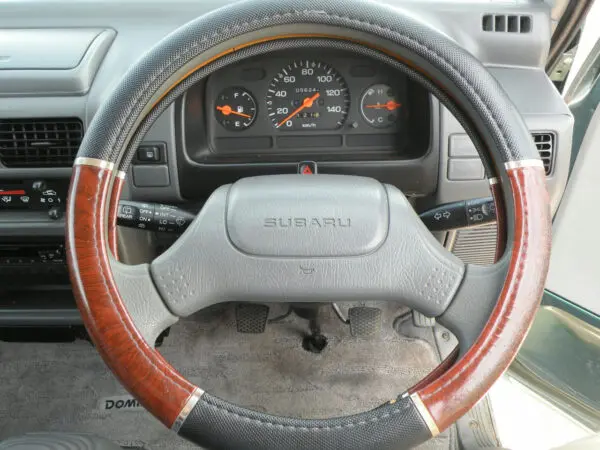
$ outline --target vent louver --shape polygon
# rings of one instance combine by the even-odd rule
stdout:
[[[457,231],[455,239],[452,248],[452,252],[464,262],[472,264],[485,265],[493,264],[495,257],[497,226],[496,222],[486,225]]]
[[[541,159],[544,165],[546,175],[550,175],[552,171],[553,167],[553,163],[555,143],[555,137],[553,133],[532,133],[533,138]]]
[[[68,167],[72,166],[83,136],[83,125],[80,119],[71,118],[67,119],[0,119],[0,163],[9,168],[38,167]]]
[[[527,15],[517,15],[495,14],[485,14],[482,19],[482,27],[483,31],[490,32],[522,33],[528,33],[532,31],[532,17]]]

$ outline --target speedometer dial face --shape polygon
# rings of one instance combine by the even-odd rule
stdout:
[[[280,71],[272,81],[267,92],[266,101],[269,118],[272,122],[274,127],[281,130],[324,130],[337,129],[343,125],[349,110],[350,98],[347,86],[341,75],[327,64],[318,61],[300,60],[292,63]]]

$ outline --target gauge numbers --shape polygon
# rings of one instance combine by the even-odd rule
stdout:
[[[350,98],[346,82],[338,72],[327,64],[318,61],[304,60],[297,60],[281,70],[270,83],[266,97],[268,115],[274,127],[281,130],[328,130],[340,128],[344,124],[349,110]]]

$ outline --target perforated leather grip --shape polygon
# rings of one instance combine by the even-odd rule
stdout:
[[[282,418],[244,409],[204,393],[181,429],[180,434],[194,442],[203,442],[209,449],[264,450],[279,450],[283,449],[306,450],[318,449],[323,450],[355,449],[366,450],[396,450],[409,449],[430,438],[431,433],[409,396],[401,398],[391,404],[387,404],[365,413],[336,419],[320,420],[306,420]],[[223,440],[223,436],[228,436],[227,440]]]

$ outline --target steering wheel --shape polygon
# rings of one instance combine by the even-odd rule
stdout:
[[[213,449],[405,449],[420,444],[450,426],[480,399],[510,364],[529,329],[541,297],[548,268],[551,219],[543,166],[519,113],[491,74],[470,54],[447,37],[401,9],[362,0],[251,0],[221,8],[191,22],[164,38],[132,67],[96,114],[87,131],[74,166],[68,204],[68,260],[73,287],[86,328],[107,365],[138,401],[164,424],[196,444]],[[188,229],[173,246],[150,264],[130,266],[119,263],[110,252],[115,246],[115,219],[120,189],[138,143],[158,116],[192,85],[225,65],[276,50],[300,48],[342,48],[385,62],[425,86],[457,117],[480,151],[500,214],[501,236],[506,240],[496,264],[487,267],[464,264],[435,240],[398,189],[365,177],[276,175],[244,179],[216,190]],[[319,420],[294,419],[255,412],[214,397],[187,380],[154,350],[153,341],[166,326],[212,304],[230,301],[291,302],[353,301],[366,298],[402,302],[447,326],[460,340],[459,350],[416,386],[373,410],[351,416]]]

